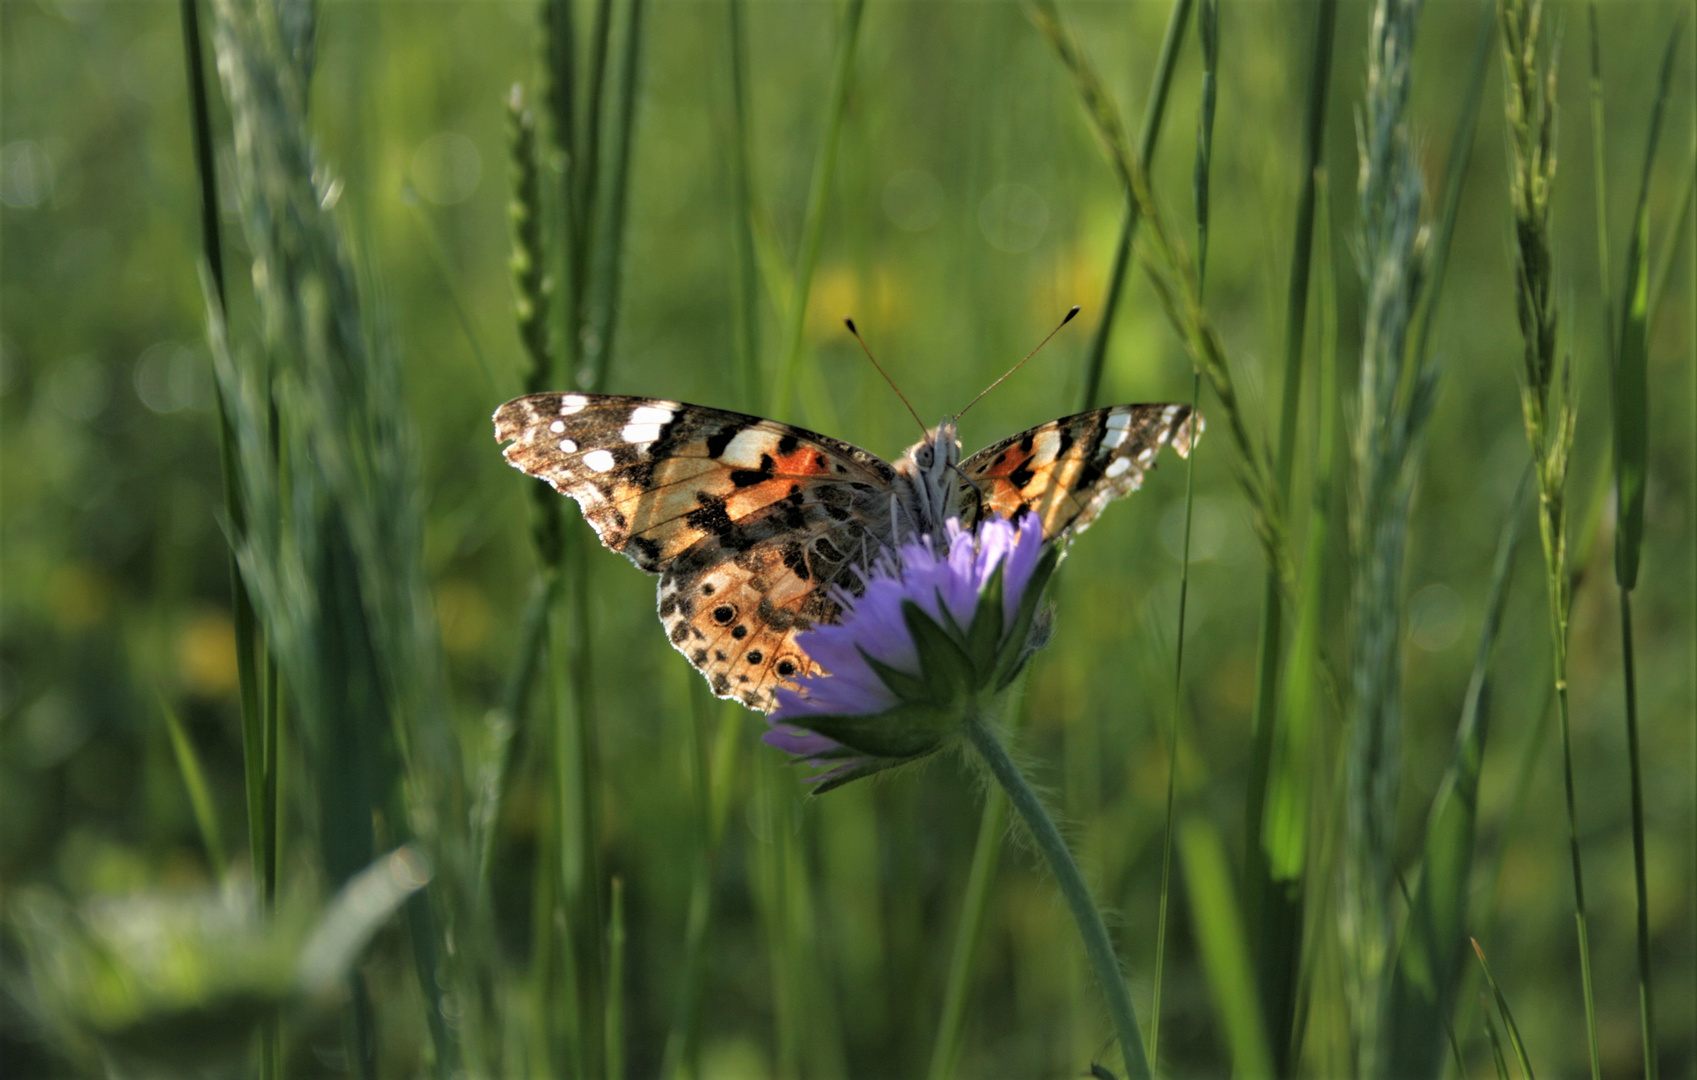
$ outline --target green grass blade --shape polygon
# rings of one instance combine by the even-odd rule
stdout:
[[[1668,39],[1648,128],[1643,169],[1628,247],[1627,274],[1621,306],[1620,337],[1613,364],[1613,403],[1617,509],[1616,578],[1623,591],[1635,588],[1643,536],[1645,478],[1648,450],[1648,381],[1647,376],[1650,197],[1650,185],[1664,112],[1681,34],[1676,30]]]
[[[1458,114],[1457,126],[1451,141],[1446,168],[1443,199],[1430,250],[1426,299],[1421,308],[1411,348],[1416,356],[1425,358],[1431,324],[1442,295],[1442,288],[1448,265],[1448,257],[1471,159],[1485,81],[1496,35],[1495,7],[1487,3],[1481,10],[1479,27],[1467,85]]]
[[[228,562],[236,645],[239,708],[243,743],[249,848],[259,894],[269,895],[264,869],[268,847],[265,746],[268,741],[258,660],[263,648],[254,602],[232,551]],[[222,339],[229,307],[219,212],[219,193],[198,0],[182,0],[181,13],[199,195],[202,253],[207,269],[207,302],[214,336]],[[232,416],[221,381],[215,381],[224,510],[232,537],[238,544],[246,531],[246,512],[241,489]]]
[[[174,756],[207,856],[215,877],[222,881],[229,867],[216,814],[207,785],[204,768],[177,712],[161,694],[158,705],[167,728]]]
[[[1587,18],[1589,33],[1589,93],[1592,145],[1592,156],[1598,248],[1598,276],[1604,320],[1604,356],[1610,358],[1616,345],[1614,316],[1611,292],[1612,284],[1607,206],[1606,130],[1598,12],[1595,0],[1587,5]]]
[[[1503,526],[1485,604],[1485,613],[1450,763],[1432,804],[1422,852],[1420,876],[1410,903],[1397,964],[1391,1014],[1391,1053],[1402,1077],[1435,1077],[1442,1065],[1442,1048],[1464,962],[1467,909],[1476,832],[1479,776],[1488,730],[1491,663],[1506,604],[1513,562],[1532,489],[1529,473],[1522,481]]]
[[[1102,311],[1086,354],[1084,382],[1080,397],[1079,411],[1098,407],[1101,377],[1141,214],[1139,204],[1129,196],[1102,305]],[[1166,25],[1140,133],[1137,152],[1146,169],[1152,163],[1163,122],[1168,94],[1176,67],[1177,55],[1194,0],[1174,0]]]
[[[784,349],[767,406],[772,415],[782,417],[788,413],[797,387],[804,390],[803,411],[811,423],[831,430],[836,426],[830,421],[834,410],[828,398],[816,389],[816,380],[802,377],[803,343],[811,286],[823,243],[830,192],[835,179],[836,162],[858,45],[865,0],[847,0],[838,37],[837,54],[816,160],[813,167],[785,328]]]
[[[584,112],[576,121],[577,141],[564,147],[578,161],[570,176],[565,209],[570,222],[565,254],[570,270],[571,318],[571,344],[566,356],[572,362],[571,377],[581,383],[592,377],[581,365],[584,358],[587,332],[594,323],[593,305],[595,293],[592,270],[599,239],[594,231],[600,216],[600,192],[604,101],[611,70],[608,60],[611,38],[613,0],[595,0],[590,33],[590,52]]]
[[[1303,833],[1286,828],[1270,836],[1264,825],[1275,804],[1301,818],[1306,815],[1302,777],[1307,755],[1298,748],[1306,739],[1308,720],[1278,714],[1278,674],[1281,661],[1284,599],[1281,568],[1270,562],[1264,575],[1249,780],[1246,802],[1245,898],[1254,941],[1259,994],[1277,1075],[1287,1075],[1291,1068],[1302,940],[1305,852],[1290,845],[1302,842]],[[1297,442],[1318,175],[1324,160],[1324,139],[1336,10],[1335,0],[1323,0],[1315,13],[1307,83],[1302,168],[1286,297],[1282,410],[1276,478],[1281,505],[1289,502]],[[1319,588],[1315,581],[1298,583],[1299,592]],[[1295,820],[1286,815],[1280,821],[1287,827]]]
[[[1626,280],[1621,303],[1620,336],[1612,368],[1612,399],[1616,508],[1615,575],[1619,590],[1626,729],[1629,759],[1632,837],[1634,858],[1636,933],[1641,1036],[1646,1078],[1655,1080],[1659,1074],[1647,893],[1642,775],[1630,595],[1637,583],[1644,524],[1644,496],[1648,451],[1649,193],[1661,126],[1680,35],[1677,29],[1668,39],[1649,123],[1643,169],[1628,247]],[[1598,48],[1593,24],[1593,49]]]
[[[740,708],[713,699],[704,680],[689,671],[684,675],[688,679],[692,718],[689,730],[689,772],[697,838],[696,864],[686,917],[683,958],[678,967],[678,997],[658,1076],[666,1080],[698,1077],[702,995],[706,971],[706,958],[713,911],[713,884],[719,863],[723,819],[718,807],[728,802],[730,775],[714,768],[714,761],[735,753],[740,732]],[[721,738],[716,753],[710,753],[706,730],[717,712]],[[730,743],[723,739],[728,728]]]
[[[1489,1001],[1482,1000],[1483,1009],[1482,1013],[1489,1043],[1492,1051],[1494,1064],[1498,1080],[1510,1080],[1509,1071]],[[1466,1074],[1458,1067],[1457,1077],[1462,1077]]]
[[[631,152],[634,139],[637,85],[642,69],[642,48],[646,7],[645,0],[631,0],[627,11],[617,102],[617,123],[613,133],[610,187],[595,249],[597,261],[595,283],[600,295],[596,310],[594,326],[585,343],[586,362],[592,373],[591,385],[599,391],[606,387],[610,361],[614,357],[623,274],[624,238],[629,198]]]
[[[1180,848],[1197,942],[1216,1015],[1225,1030],[1235,1076],[1249,1078],[1274,1076],[1272,1054],[1266,1040],[1252,966],[1223,845],[1215,829],[1202,818],[1190,818],[1181,829]]]
[[[623,879],[616,875],[611,880],[610,907],[611,911],[607,937],[607,950],[609,958],[605,1020],[606,1068],[606,1080],[622,1080],[627,1075],[624,1057],[625,1025],[623,1007],[626,946],[625,908]]]
[[[760,391],[765,377],[760,352],[759,268],[754,232],[756,216],[751,162],[743,0],[729,0],[727,7],[728,62],[732,94],[732,136],[730,149],[735,210],[734,239],[736,270],[733,325],[741,386],[740,405],[751,411],[761,406]]]
[[[1647,336],[1652,335],[1672,271],[1687,234],[1687,228],[1694,202],[1697,202],[1697,141],[1694,141],[1678,211],[1675,215],[1672,229],[1666,235],[1649,290]]]
[[[955,1076],[965,1021],[967,1000],[971,989],[984,922],[989,903],[990,887],[995,877],[1008,824],[1008,800],[998,789],[990,789],[986,794],[951,952],[941,1011],[927,1074],[928,1080],[950,1080]]]
[[[1477,940],[1470,941],[1478,959],[1488,986],[1502,1018],[1510,1042],[1525,1080],[1536,1080],[1525,1045],[1506,999],[1492,974],[1484,953]]]
[[[1195,483],[1195,454],[1186,463],[1185,519],[1176,622],[1172,710],[1169,738],[1154,972],[1150,1014],[1149,1057],[1153,1069],[1159,1069],[1159,1048],[1170,898],[1177,789],[1178,752],[1183,696],[1183,665],[1190,568]],[[1199,102],[1197,144],[1193,175],[1198,251],[1198,289],[1204,285],[1209,221],[1209,195],[1218,52],[1218,0],[1204,0],[1198,26],[1203,69]],[[1193,414],[1199,407],[1201,383],[1199,372],[1193,372],[1191,403]]]
[[[1635,653],[1633,640],[1630,590],[1621,589],[1619,598],[1625,702],[1625,717],[1629,762],[1632,842],[1634,859],[1635,913],[1640,1017],[1646,1080],[1655,1080],[1659,1076],[1658,1049],[1651,956],[1643,794],[1643,773],[1640,751]]]

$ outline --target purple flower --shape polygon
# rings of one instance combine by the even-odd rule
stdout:
[[[1029,513],[1017,524],[999,517],[987,518],[970,531],[949,519],[943,539],[926,535],[882,556],[865,576],[861,596],[838,592],[843,621],[801,634],[795,641],[825,672],[800,678],[797,690],[781,689],[765,742],[829,771],[814,778],[823,790],[938,750],[955,732],[964,713],[1007,687],[1029,656],[1039,601],[1060,552],[1043,542],[1041,521]]]

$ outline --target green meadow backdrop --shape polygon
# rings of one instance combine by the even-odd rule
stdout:
[[[1173,455],[1075,545],[1052,585],[1054,639],[1032,663],[1009,738],[1057,817],[1109,922],[1159,1076],[1692,1076],[1697,1069],[1696,282],[1693,271],[1696,28],[1684,3],[1336,3],[461,0],[6,0],[0,12],[0,1063],[6,1076],[1070,1077],[1125,1068],[1073,926],[1041,861],[966,762],[950,755],[814,798],[748,711],[712,700],[656,623],[652,580],[596,544],[574,506],[505,466],[487,418],[525,389],[599,389],[761,412],[894,457],[917,433],[840,322],[848,315],[928,422],[957,411],[1079,304],[1081,316],[962,422],[965,451],[1090,404],[1198,399],[1209,426],[1190,466]]]

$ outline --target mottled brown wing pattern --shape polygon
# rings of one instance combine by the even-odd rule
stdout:
[[[1045,538],[1068,542],[1090,525],[1109,501],[1138,489],[1162,446],[1170,445],[1185,458],[1203,428],[1201,417],[1184,404],[1117,405],[1057,419],[989,446],[964,461],[960,469],[978,495],[964,493],[963,504],[1015,518],[1032,511],[1042,519]]]
[[[575,499],[604,544],[659,577],[659,613],[671,641],[710,680],[715,693],[764,710],[774,707],[774,688],[815,667],[793,644],[795,634],[838,615],[829,586],[859,587],[851,567],[867,565],[888,532],[891,465],[845,442],[761,418],[656,399],[603,395],[549,393],[514,399],[495,412],[495,429],[509,463]]]

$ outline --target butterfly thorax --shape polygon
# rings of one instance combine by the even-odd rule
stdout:
[[[927,437],[908,448],[894,464],[896,476],[892,486],[892,524],[895,540],[899,543],[915,535],[941,533],[945,522],[952,517],[961,517],[964,509],[963,491],[971,491],[963,485],[959,467],[960,449],[955,418],[947,417],[927,433]]]

